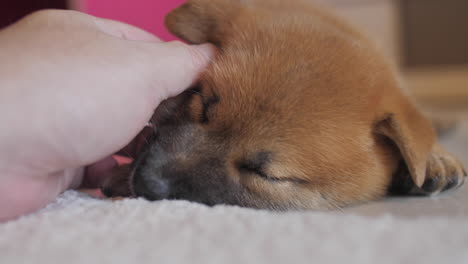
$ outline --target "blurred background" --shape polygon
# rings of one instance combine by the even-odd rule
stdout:
[[[359,27],[374,39],[380,47],[400,68],[412,92],[423,106],[444,111],[453,111],[458,112],[468,110],[468,0],[315,0],[331,7],[344,17]],[[165,29],[163,25],[164,14],[185,1],[183,0],[4,0],[0,4],[0,28],[6,26],[32,11],[45,8],[73,9],[83,11],[97,16],[120,20],[140,27],[152,32],[165,40],[175,39]]]

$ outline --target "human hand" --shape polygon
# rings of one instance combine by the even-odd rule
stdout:
[[[66,189],[79,186],[82,181],[84,167],[101,160],[97,167],[109,166],[109,156],[125,146],[139,133],[151,117],[156,107],[162,100],[176,95],[191,85],[208,63],[214,52],[211,45],[190,46],[177,42],[165,43],[148,33],[128,25],[98,18],[72,11],[42,11],[29,16],[0,32],[0,144],[0,221],[34,211],[44,206]]]

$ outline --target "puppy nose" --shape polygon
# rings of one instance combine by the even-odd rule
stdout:
[[[144,197],[146,199],[152,201],[165,199],[169,197],[170,193],[170,185],[168,181],[164,179],[161,179],[157,177],[151,177],[140,175],[135,175],[133,181],[134,193],[138,196]]]

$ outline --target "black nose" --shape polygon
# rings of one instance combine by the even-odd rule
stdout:
[[[153,175],[149,175],[135,174],[133,181],[133,185],[134,191],[136,195],[152,201],[156,200],[160,200],[168,198],[170,194],[170,184],[168,180],[159,178]]]

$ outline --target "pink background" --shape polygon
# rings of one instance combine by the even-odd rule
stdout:
[[[184,0],[82,0],[79,4],[81,11],[100,17],[118,20],[144,29],[156,35],[164,40],[173,40],[177,39],[167,31],[164,26],[164,17],[169,11],[186,1]]]

